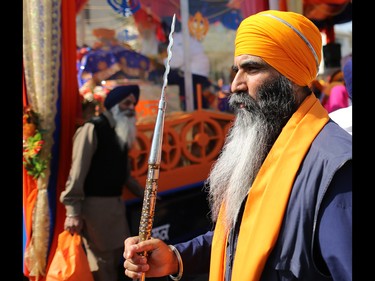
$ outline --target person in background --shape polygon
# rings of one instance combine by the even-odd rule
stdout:
[[[236,75],[231,85],[230,105],[235,110],[235,119],[226,139],[222,152],[213,166],[206,183],[214,229],[185,242],[169,245],[159,239],[140,240],[138,236],[129,237],[124,242],[124,272],[129,278],[140,278],[144,272],[146,277],[170,276],[173,280],[189,280],[189,275],[209,273],[209,280],[255,281],[292,280],[319,281],[323,280],[346,281],[352,280],[352,137],[330,119],[327,112],[308,86],[317,76],[322,54],[322,39],[319,29],[307,18],[300,13],[268,10],[247,17],[239,25],[235,40],[234,67]],[[145,251],[150,254],[144,256],[137,254]]]
[[[324,85],[322,92],[320,96],[320,101],[325,109],[329,112],[330,112],[330,108],[329,101],[331,93],[332,88],[339,85],[344,85],[344,75],[341,69],[336,69],[332,74],[327,77],[327,81]]]
[[[338,85],[332,85],[332,86],[329,91],[329,96],[324,106],[328,112],[329,113],[341,108],[345,108],[345,107],[349,106],[349,96],[346,88],[344,84],[340,84]]]
[[[90,265],[95,281],[118,281],[119,266],[121,266],[123,246],[123,240],[130,235],[129,227],[127,222],[125,204],[122,198],[123,189],[126,187],[138,197],[143,198],[144,190],[130,174],[131,168],[128,152],[136,140],[135,107],[139,98],[140,90],[138,85],[130,85],[126,86],[118,86],[110,91],[104,101],[105,111],[98,116],[93,117],[78,128],[74,136],[71,168],[64,191],[60,194],[60,200],[66,207],[66,218],[63,228],[71,233],[80,233],[85,241]]]
[[[346,62],[343,68],[344,77],[345,85],[348,95],[350,102],[348,106],[335,110],[330,113],[329,114],[330,118],[338,124],[343,128],[349,133],[352,134],[352,58],[349,58]]]
[[[344,108],[349,106],[350,101],[347,90],[345,86],[345,82],[344,78],[343,67],[348,59],[351,58],[351,53],[342,58],[340,63],[341,67],[332,73],[329,77],[328,81],[323,88],[321,97],[321,101],[325,109],[330,113],[340,108]]]
[[[212,83],[209,78],[210,64],[209,59],[204,50],[202,43],[193,37],[189,35],[190,60],[189,62],[192,75],[193,89],[193,99],[194,109],[198,109],[197,84],[201,84],[202,94],[202,108],[206,109],[210,108],[210,103],[209,98],[212,93],[210,88]],[[184,112],[186,109],[186,104],[185,81],[184,72],[185,68],[184,57],[183,36],[182,32],[177,32],[173,35],[172,56],[170,63],[170,72],[168,76],[168,84],[173,85],[175,84],[179,86],[179,92],[181,108]]]

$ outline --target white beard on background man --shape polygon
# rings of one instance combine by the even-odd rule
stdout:
[[[214,222],[217,220],[218,215],[221,204],[225,202],[225,216],[224,224],[227,231],[233,227],[236,221],[241,205],[246,197],[255,178],[263,162],[282,129],[297,108],[291,82],[283,76],[279,76],[266,82],[257,91],[257,100],[255,100],[247,93],[241,93],[231,94],[229,103],[236,113],[236,119],[227,137],[221,153],[211,171],[206,183],[211,210],[211,216]]]
[[[126,142],[129,149],[130,149],[135,141],[136,139],[136,122],[135,111],[130,109],[121,112],[118,104],[114,105],[110,110],[116,122],[115,130],[121,145],[121,147],[123,147]]]

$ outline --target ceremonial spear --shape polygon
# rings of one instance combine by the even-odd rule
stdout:
[[[167,50],[167,54],[168,54],[165,66],[161,96],[158,107],[158,112],[154,130],[148,164],[148,170],[141,215],[139,230],[139,242],[147,240],[151,238],[151,233],[153,224],[155,207],[157,195],[158,183],[162,150],[162,146],[164,123],[166,104],[165,91],[168,81],[168,76],[170,69],[170,60],[172,56],[171,50],[173,43],[173,39],[172,35],[174,31],[175,23],[175,13],[172,20],[171,29],[169,36],[169,42]],[[145,273],[143,273],[140,279],[132,279],[135,280],[145,281]],[[147,256],[147,251],[138,254]]]

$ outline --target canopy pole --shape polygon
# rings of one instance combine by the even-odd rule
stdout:
[[[186,111],[191,113],[194,109],[194,96],[192,74],[191,70],[190,57],[190,36],[188,26],[189,13],[189,9],[188,0],[180,0],[181,24],[183,38],[184,58],[184,77],[185,81],[184,85],[185,89],[185,97]]]

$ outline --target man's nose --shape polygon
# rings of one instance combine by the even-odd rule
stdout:
[[[240,75],[236,75],[231,84],[231,92],[234,93],[242,92],[247,90],[247,86],[245,80]]]

